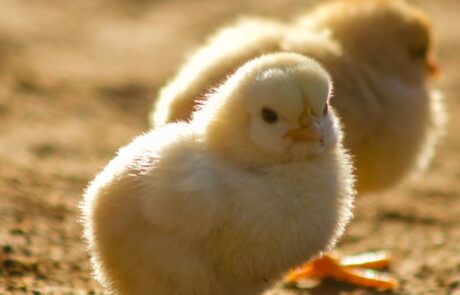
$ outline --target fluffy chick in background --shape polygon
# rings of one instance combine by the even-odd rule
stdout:
[[[348,148],[355,159],[358,193],[364,193],[382,190],[395,185],[411,172],[426,167],[433,154],[435,145],[441,134],[444,116],[439,94],[429,92],[427,78],[436,72],[436,67],[432,60],[433,47],[432,26],[427,16],[420,10],[402,1],[396,0],[352,0],[348,1],[336,1],[324,4],[290,24],[263,19],[247,19],[219,31],[183,67],[178,74],[162,91],[151,117],[152,125],[159,126],[172,121],[189,119],[196,101],[204,99],[203,94],[246,61],[263,53],[282,51],[292,51],[308,55],[320,61],[330,72],[335,84],[335,96],[331,103],[343,121],[345,134],[344,146]]]
[[[351,215],[350,210],[354,195],[352,174],[348,158],[341,145],[341,133],[339,123],[333,111],[328,107],[331,85],[330,77],[316,61],[294,53],[277,53],[258,58],[247,63],[211,94],[189,122],[170,124],[136,138],[132,143],[120,150],[118,154],[88,187],[82,205],[85,232],[97,278],[110,292],[124,294],[214,294],[258,294],[269,287],[287,271],[332,246],[341,234]]]

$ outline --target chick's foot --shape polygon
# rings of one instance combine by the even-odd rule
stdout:
[[[387,267],[391,259],[387,253],[383,251],[376,252],[368,252],[361,254],[351,256],[341,257],[336,253],[331,252],[311,262],[305,264],[289,272],[284,279],[284,283],[288,285],[294,284],[300,280],[308,278],[319,279],[330,278],[360,286],[374,288],[382,290],[395,289],[399,287],[398,281],[390,275],[375,270]]]

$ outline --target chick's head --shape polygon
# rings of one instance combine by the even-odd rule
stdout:
[[[334,36],[355,59],[362,61],[372,66],[378,67],[379,71],[392,75],[396,75],[407,83],[418,84],[424,82],[426,77],[437,74],[438,69],[433,59],[434,54],[432,24],[428,16],[420,9],[401,0],[353,0],[349,1],[336,1],[321,7],[315,13],[315,26],[330,28]],[[311,19],[305,19],[305,23],[311,24]]]
[[[332,88],[331,80],[327,72],[313,59],[294,53],[276,53],[257,58],[248,62],[239,69],[209,97],[202,109],[195,113],[193,122],[201,125],[205,140],[211,148],[241,163],[252,165],[261,165],[286,162],[318,155],[332,146],[338,141],[339,131],[334,115],[328,104]]]

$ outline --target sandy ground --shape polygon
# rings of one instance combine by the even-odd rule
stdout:
[[[208,33],[241,13],[271,16],[284,18],[302,11],[315,1],[295,0],[248,1],[126,0],[69,1],[49,0],[32,1],[22,0],[0,0],[0,294],[95,294],[103,291],[92,278],[78,220],[78,204],[85,186],[113,155],[117,148],[129,142],[134,136],[147,129],[147,114],[159,88],[167,81],[187,55],[202,42]],[[460,90],[460,0],[421,0],[416,2],[426,9],[435,21],[438,44],[438,56],[443,69],[443,79],[434,85],[444,92],[451,119],[448,126],[448,134],[441,144],[436,158],[428,172],[419,179],[410,181],[390,192],[360,199],[357,203],[356,217],[339,246],[340,251],[349,253],[382,248],[389,249],[396,258],[390,270],[400,279],[403,288],[394,294],[460,294],[460,133],[460,102],[457,95]],[[374,290],[355,288],[344,284],[327,281],[316,287],[306,290],[279,290],[278,294],[374,294]]]

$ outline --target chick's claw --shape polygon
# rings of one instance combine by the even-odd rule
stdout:
[[[340,264],[347,267],[356,267],[365,268],[378,269],[386,267],[390,264],[391,258],[389,254],[385,251],[371,251],[373,252],[368,252],[342,257],[340,260]]]
[[[397,289],[399,285],[398,281],[389,275],[374,270],[379,269],[387,266],[390,261],[389,255],[383,251],[377,252],[369,252],[352,256],[341,258],[335,253],[329,253],[320,258],[306,264],[298,268],[293,270],[287,274],[284,280],[285,284],[292,284],[302,279],[309,278],[313,278],[322,279],[327,277],[332,278],[359,286],[379,289],[384,290],[393,289]]]

